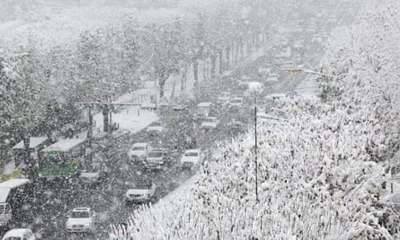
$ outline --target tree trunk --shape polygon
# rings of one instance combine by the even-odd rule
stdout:
[[[247,55],[250,55],[251,53],[251,44],[252,46],[251,41],[251,37],[249,37],[246,42],[247,42]]]
[[[193,63],[193,67],[194,81],[194,86],[196,90],[198,86],[198,62],[196,58]]]
[[[216,68],[216,57],[214,51],[211,56],[211,78],[214,78],[215,76],[216,70],[215,72]]]
[[[242,37],[240,37],[239,44],[240,58],[241,60],[244,56],[244,50],[243,52],[244,46],[243,47],[244,43],[244,42]]]
[[[202,69],[203,73],[203,81],[206,81],[207,79],[207,57],[204,57],[203,62],[203,67]]]
[[[235,49],[236,52],[235,57],[235,62],[237,63],[239,60],[240,49],[240,45],[241,43],[240,42],[236,42]]]
[[[223,53],[222,49],[220,49],[218,50],[219,58],[219,73],[222,74],[224,70],[223,54]]]
[[[159,82],[160,95],[160,99],[164,97],[165,91],[164,87],[165,89],[165,82],[164,80]]]
[[[188,67],[185,67],[185,70],[183,74],[182,73],[181,82],[181,91],[185,90],[186,88],[187,73]]]
[[[230,67],[230,52],[231,48],[229,45],[226,49],[226,69],[229,69]]]
[[[103,116],[103,131],[107,133],[109,130],[109,111],[108,106],[105,106],[102,112]]]
[[[256,49],[259,49],[260,44],[259,39],[260,36],[258,30],[256,33],[256,38],[255,41],[256,39],[255,45],[256,43]]]

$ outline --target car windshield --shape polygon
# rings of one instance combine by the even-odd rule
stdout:
[[[22,240],[22,238],[20,237],[6,237],[8,238],[4,238],[4,240]]]
[[[149,157],[162,157],[163,156],[163,152],[161,151],[154,151],[149,153]]]
[[[74,211],[73,213],[72,211],[71,218],[89,218],[90,216],[89,212],[85,211]]]
[[[150,181],[140,181],[135,184],[137,189],[150,189],[152,185],[152,182]]]
[[[133,147],[132,150],[135,151],[143,151],[146,149],[142,146],[135,146],[137,147]]]
[[[198,153],[196,152],[189,152],[185,153],[185,156],[192,157],[197,157],[198,155]]]
[[[98,164],[89,164],[88,168],[87,166],[87,171],[85,172],[90,172],[94,173],[95,172],[99,172],[100,170],[100,165]]]
[[[242,103],[242,99],[235,99],[231,101],[233,102],[231,103]]]
[[[160,122],[155,122],[149,125],[152,127],[159,126],[162,126]]]
[[[203,121],[206,122],[214,122],[217,120],[213,118],[207,118]]]

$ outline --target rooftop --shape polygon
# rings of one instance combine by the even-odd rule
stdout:
[[[80,138],[76,139],[66,139],[60,140],[57,142],[42,150],[41,152],[45,152],[56,151],[64,152],[68,151],[73,147],[74,147],[79,144],[84,143],[86,140],[86,138]]]
[[[20,229],[14,229],[10,230],[5,234],[3,238],[14,237],[18,237],[22,238],[25,232],[30,231],[32,230],[26,228],[22,228]]]
[[[9,180],[8,180],[4,182],[0,183],[0,188],[13,188],[18,187],[25,184],[30,182],[30,180],[28,179],[11,179]]]
[[[196,106],[201,107],[208,107],[212,105],[212,103],[210,102],[204,102],[200,103]]]
[[[47,140],[47,137],[31,137],[30,140],[30,144],[29,148],[34,149],[32,148],[36,148],[39,145],[43,143]],[[19,143],[15,145],[12,149],[24,149],[24,143],[25,142],[21,141]]]

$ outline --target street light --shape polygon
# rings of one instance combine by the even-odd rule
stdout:
[[[258,154],[257,127],[257,97],[258,95],[262,90],[258,88],[254,88],[252,92],[253,92],[254,96],[254,140],[255,138],[254,145],[255,164],[255,186],[256,202],[259,202],[258,189]]]

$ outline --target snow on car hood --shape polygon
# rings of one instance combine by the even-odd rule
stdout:
[[[91,219],[93,218],[69,218],[67,221],[67,226],[78,225],[82,225],[91,224],[93,220]]]

